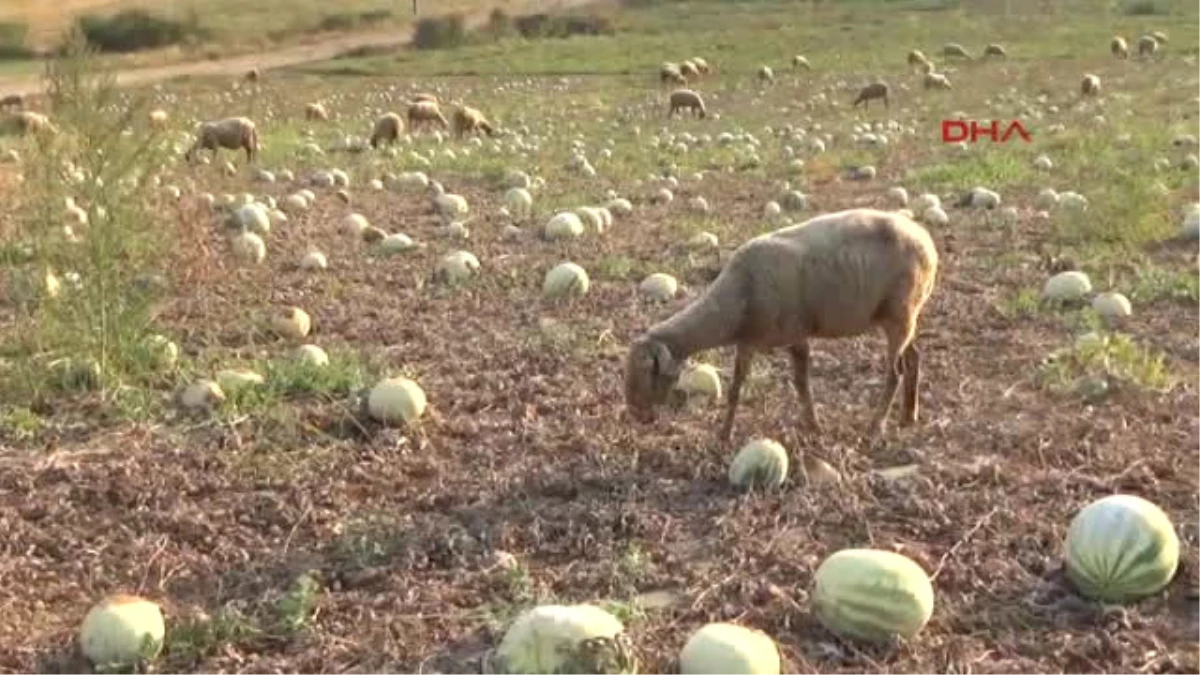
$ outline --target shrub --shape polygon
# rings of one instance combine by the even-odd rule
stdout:
[[[428,50],[453,48],[462,44],[466,37],[466,31],[465,20],[462,14],[457,13],[446,16],[422,19],[417,23],[413,44],[417,49]]]
[[[1164,14],[1168,14],[1168,8],[1165,3],[1158,0],[1133,0],[1125,4],[1124,13],[1130,16],[1143,16]]]
[[[517,17],[514,23],[517,32],[527,39],[552,38],[564,38],[576,35],[609,35],[615,33],[613,22],[608,17],[597,15],[570,14],[562,15],[553,15],[545,13],[536,13]]]
[[[344,12],[327,15],[322,18],[317,25],[316,30],[321,31],[338,31],[349,30],[382,22],[392,17],[392,12],[388,10],[372,10],[357,13],[351,12]]]
[[[146,362],[141,346],[151,323],[153,306],[162,288],[146,280],[155,278],[172,243],[162,222],[171,220],[154,211],[152,178],[160,173],[170,153],[169,136],[148,130],[149,92],[126,94],[118,90],[111,69],[101,69],[80,30],[75,31],[64,46],[64,56],[46,64],[48,114],[58,132],[27,137],[23,170],[27,179],[17,207],[16,237],[31,255],[8,270],[11,277],[34,281],[24,285],[36,288],[49,271],[62,281],[56,297],[35,290],[16,317],[24,364],[11,373],[17,380],[0,390],[31,400],[56,383],[61,387],[78,378],[51,377],[54,363],[91,363],[98,377],[83,378],[107,392],[127,378],[148,375],[152,366]],[[64,206],[68,197],[87,212],[88,225],[76,228],[74,242],[63,233]]]
[[[78,18],[77,23],[88,44],[103,52],[129,52],[170,46],[207,37],[207,32],[193,16],[184,22],[155,15],[143,9],[130,9],[108,16],[88,14]]]
[[[29,27],[25,24],[18,22],[0,22],[0,59],[27,59],[34,56],[34,52],[26,46],[26,39]]]

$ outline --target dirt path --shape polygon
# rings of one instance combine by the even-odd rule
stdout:
[[[265,70],[332,59],[338,55],[354,49],[377,47],[394,47],[411,43],[415,29],[415,24],[391,29],[340,35],[317,42],[283,47],[270,51],[240,55],[223,59],[207,60],[126,69],[117,73],[118,85],[148,84],[183,76],[237,75],[254,68]],[[0,75],[0,96],[15,93],[32,94],[44,91],[41,71],[27,74]],[[532,10],[555,11],[593,4],[596,0],[558,0],[550,2],[530,0],[508,9],[515,12]],[[491,9],[467,15],[466,23],[471,29],[486,23]]]

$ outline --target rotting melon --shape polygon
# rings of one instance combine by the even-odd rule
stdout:
[[[1135,495],[1117,494],[1094,501],[1079,512],[1070,523],[1065,543],[1066,572],[1083,596],[1107,602],[1123,603],[1156,593],[1168,584],[1176,572],[1180,555],[1179,539],[1168,516],[1155,504]]]

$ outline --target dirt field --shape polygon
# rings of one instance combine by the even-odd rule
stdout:
[[[247,113],[260,123],[263,168],[295,170],[297,180],[263,183],[231,152],[210,166],[173,165],[161,182],[181,188],[178,202],[156,190],[153,203],[171,245],[157,260],[172,287],[150,326],[182,348],[178,370],[153,378],[123,377],[109,393],[59,392],[26,380],[47,357],[30,350],[44,318],[0,302],[5,381],[0,437],[0,672],[82,672],[71,643],[87,607],[109,592],[137,592],[163,604],[169,635],[155,672],[474,672],[517,612],[540,602],[605,602],[628,626],[644,672],[672,672],[685,639],[707,621],[740,621],[777,639],[787,672],[1197,672],[1198,343],[1197,245],[1178,240],[1184,206],[1200,199],[1196,170],[1176,166],[1189,151],[1171,140],[1196,130],[1196,23],[1193,14],[1082,20],[1068,30],[1046,16],[1015,21],[956,12],[903,12],[855,3],[801,17],[793,4],[762,2],[738,11],[702,2],[626,12],[618,36],[475,46],[433,56],[387,55],[331,64],[387,76],[333,77],[277,72],[258,88],[194,79],[153,93],[184,140],[196,119]],[[783,200],[785,180],[810,199],[791,219],[860,206],[895,208],[885,194],[893,184],[952,200],[978,184],[995,189],[1021,216],[1011,228],[992,214],[947,205],[949,224],[930,228],[943,258],[938,286],[921,324],[921,422],[868,449],[861,438],[881,382],[882,337],[814,343],[813,388],[824,435],[801,437],[785,355],[760,356],[742,398],[731,448],[713,441],[724,405],[711,403],[668,411],[652,426],[635,425],[623,411],[622,364],[629,341],[697,296],[716,272],[718,255],[679,246],[702,230],[719,236],[722,260],[748,237],[775,228],[763,205]],[[1113,491],[1142,495],[1160,505],[1176,523],[1185,556],[1168,590],[1128,608],[1100,607],[1076,598],[1061,574],[1061,543],[1073,513]],[[845,547],[883,547],[907,554],[935,577],[937,610],[919,638],[891,650],[841,643],[812,618],[807,591],[823,557]],[[507,134],[479,142],[413,137],[395,152],[305,154],[306,140],[333,149],[417,90],[478,104]],[[349,205],[322,187],[313,208],[270,230],[263,264],[238,263],[200,193],[286,197],[331,167],[350,174]],[[1129,338],[1082,371],[1050,355],[1101,323],[1091,310],[1042,307],[1036,297],[1053,271],[1082,268],[1098,290],[1120,290],[1134,311],[1113,333]],[[388,373],[418,380],[431,405],[417,429],[386,428],[360,415],[354,393]],[[790,451],[791,477],[780,492],[741,495],[727,484],[728,463],[741,445],[758,436],[776,438]],[[668,121],[654,74],[660,61],[705,54],[719,73],[696,84],[715,116]],[[183,416],[170,401],[177,388],[231,366],[268,374],[263,391],[234,396],[210,418]],[[906,50],[920,47],[941,65],[940,44],[956,38],[978,54],[987,34],[1006,43],[1009,60],[947,64],[953,91],[925,91],[903,62]],[[540,241],[533,233],[558,210],[605,203],[610,189],[634,202],[634,213],[568,243]],[[980,119],[1023,119],[1034,135],[1033,144],[943,146],[938,123],[958,110]],[[295,343],[264,329],[270,311],[302,306],[333,363],[319,376],[287,364]],[[447,237],[423,190],[393,189],[387,175],[421,170],[470,203],[469,239]],[[514,168],[545,178],[520,236],[505,234],[503,175]],[[1161,28],[1172,34],[1158,60],[1111,60],[1107,37]],[[352,211],[423,246],[389,257],[340,228]],[[540,297],[543,274],[564,259],[589,270],[590,293],[564,302]],[[439,259],[461,248],[479,257],[479,276],[453,288],[433,278]],[[21,242],[26,195],[9,163],[3,188],[14,206],[0,220],[7,242]],[[1041,188],[1078,191],[1090,201],[1086,214],[1036,213]],[[661,306],[638,297],[637,282],[660,270],[680,279],[680,296]],[[894,85],[890,108],[850,109],[856,88],[878,75]],[[799,468],[805,455],[825,459],[842,473],[841,485],[807,486]],[[1083,400],[1076,386],[1085,375],[1102,376],[1112,389],[1100,400]],[[590,62],[593,76],[525,77],[573,61]],[[591,179],[566,168],[576,138],[598,173]],[[649,202],[672,163],[679,181],[671,204]],[[855,126],[876,122],[888,146],[855,144]],[[1104,81],[1102,97],[1081,101],[1078,78],[1091,71]],[[297,264],[313,248],[328,255],[329,270],[306,273]],[[304,103],[325,100],[333,121],[304,122]],[[779,81],[762,88],[752,78],[757,63],[772,63]],[[721,368],[728,386],[730,348],[696,356]],[[10,288],[22,268],[6,243],[3,269]],[[814,72],[795,75],[788,65],[796,50],[808,54]],[[34,143],[10,136],[4,145],[37,162]],[[514,76],[460,75],[488,62]],[[849,180],[848,169],[875,165],[874,180]],[[319,590],[288,593],[306,571]],[[1031,167],[1043,152],[1056,162],[1049,174]],[[707,215],[688,209],[698,194],[712,205]],[[810,138],[829,133],[826,152],[814,152]],[[786,148],[806,164],[794,172]],[[670,48],[641,50],[655,38]]]

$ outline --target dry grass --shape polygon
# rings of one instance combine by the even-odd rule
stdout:
[[[265,265],[249,268],[228,258],[218,219],[197,205],[197,192],[284,195],[300,187],[222,176],[215,167],[177,167],[164,181],[184,188],[185,199],[158,205],[178,241],[166,260],[178,291],[159,308],[155,329],[180,342],[186,361],[172,381],[107,400],[84,394],[6,402],[0,452],[0,575],[7,590],[0,626],[0,670],[78,672],[69,643],[87,607],[105,592],[136,591],[165,603],[171,636],[158,670],[178,672],[471,672],[517,610],[547,600],[609,602],[626,618],[646,672],[669,672],[687,636],[706,621],[736,619],[778,639],[788,672],[1191,672],[1197,671],[1197,368],[1194,246],[1172,242],[1179,206],[1199,199],[1195,172],[1129,172],[1163,154],[1193,108],[1194,51],[1151,63],[1114,63],[1104,51],[1034,58],[1026,53],[1072,48],[1037,30],[1006,39],[1010,62],[962,65],[954,93],[924,94],[903,70],[903,44],[882,71],[902,88],[890,112],[848,113],[852,85],[867,76],[861,65],[826,58],[818,72],[754,95],[750,75],[776,35],[738,55],[705,51],[704,34],[669,10],[630,18],[651,30],[676,21],[672,52],[644,54],[645,74],[572,77],[328,78],[278,74],[257,88],[197,81],[163,88],[179,132],[200,115],[247,113],[262,121],[267,168],[346,169],[352,177],[350,206],[321,189],[314,209],[271,231]],[[770,226],[760,216],[786,177],[811,197],[811,213],[885,204],[888,185],[952,195],[983,182],[1022,210],[1018,226],[1003,230],[982,214],[950,209],[951,224],[933,231],[943,258],[942,276],[922,326],[922,422],[868,453],[859,438],[880,380],[879,337],[815,344],[813,384],[824,437],[797,438],[789,369],[781,356],[760,359],[739,413],[734,442],[762,435],[835,464],[846,479],[840,488],[811,488],[795,473],[780,493],[744,497],[724,484],[731,449],[713,446],[719,407],[673,411],[653,427],[634,426],[622,413],[620,366],[628,340],[696,295],[711,276],[714,257],[680,253],[675,245],[701,229],[715,232],[727,250]],[[1185,545],[1182,571],[1165,593],[1119,611],[1077,600],[1061,577],[1060,544],[1072,513],[1113,490],[1145,495],[1173,516]],[[822,557],[849,545],[898,549],[936,575],[937,611],[916,641],[891,650],[862,650],[834,639],[811,616],[806,592]],[[1033,300],[1054,260],[1074,258],[1101,289],[1145,289],[1122,333],[1161,358],[1171,386],[1157,389],[1148,370],[1130,370],[1099,403],[1045,384],[1045,358],[1092,324],[1087,311],[1046,309]],[[461,142],[414,141],[393,158],[370,152],[305,159],[297,152],[309,132],[323,147],[368,130],[375,115],[418,89],[471,101],[511,131],[526,123],[542,142],[525,160]],[[559,244],[504,237],[498,178],[509,165],[544,175],[534,227],[559,208],[601,203],[609,187],[635,200],[638,209],[607,233]],[[1011,87],[1029,99],[1044,91],[1061,112],[1038,123],[1033,146],[976,146],[967,155],[935,144],[936,122],[954,109],[993,118],[984,100]],[[219,368],[269,365],[280,384],[205,421],[178,418],[165,402],[174,386]],[[418,429],[387,429],[358,416],[352,391],[385,372],[408,372],[427,391],[432,409]],[[370,190],[368,180],[417,167],[408,150],[436,151],[429,174],[471,204],[470,240],[444,239],[424,194]],[[655,65],[680,53],[712,54],[721,75],[700,85],[718,119],[665,121],[665,102],[651,81]],[[314,317],[313,341],[337,356],[336,375],[316,383],[284,366],[293,346],[263,332],[265,313],[290,304]],[[761,138],[763,167],[736,171],[734,151],[706,146],[681,155],[653,149],[648,141],[664,127],[697,135],[746,130]],[[350,211],[427,245],[406,255],[381,257],[337,228]],[[548,303],[538,294],[544,271],[568,258],[592,272],[593,291],[574,302]],[[1089,196],[1089,218],[1037,220],[1032,199],[1044,183]],[[920,129],[884,150],[852,147],[851,124],[890,117]],[[440,256],[461,247],[479,256],[483,273],[460,288],[446,288],[431,279]],[[636,282],[655,270],[676,274],[686,291],[665,307],[637,299]],[[770,131],[792,124],[836,134],[828,152],[817,157]],[[509,49],[511,65],[565,47],[511,43],[458,51],[463,64]],[[934,13],[903,37],[914,45],[939,44],[963,28]],[[669,206],[646,203],[655,183],[634,184],[674,162],[682,186]],[[1073,98],[1079,72],[1097,72],[1109,93],[1093,110]],[[563,169],[577,134],[600,175],[588,180]],[[295,265],[313,247],[329,255],[330,271],[307,275]],[[304,123],[303,104],[320,98],[335,115],[331,123]],[[599,37],[571,47],[601,65],[613,44]],[[874,182],[846,181],[844,168],[868,161],[878,168]],[[789,176],[782,146],[792,144],[809,163],[802,174]],[[1045,178],[1028,167],[1039,151],[1054,155],[1057,173]],[[695,192],[714,205],[709,217],[687,213],[685,197]],[[838,54],[852,39],[821,29],[839,43],[808,55]],[[311,569],[321,588],[286,593]],[[3,344],[11,344],[12,308],[2,304]],[[702,357],[728,371],[731,356],[723,350]],[[1171,49],[1196,42],[1176,26]],[[499,551],[516,556],[515,570],[496,566]],[[1088,125],[1099,110],[1109,119],[1103,134]],[[916,469],[901,479],[879,472],[899,465]],[[1053,119],[1068,126],[1062,135],[1040,133]],[[1151,197],[1148,184],[1166,182],[1168,195]],[[639,607],[651,591],[666,607]],[[836,105],[813,103],[825,91]]]

